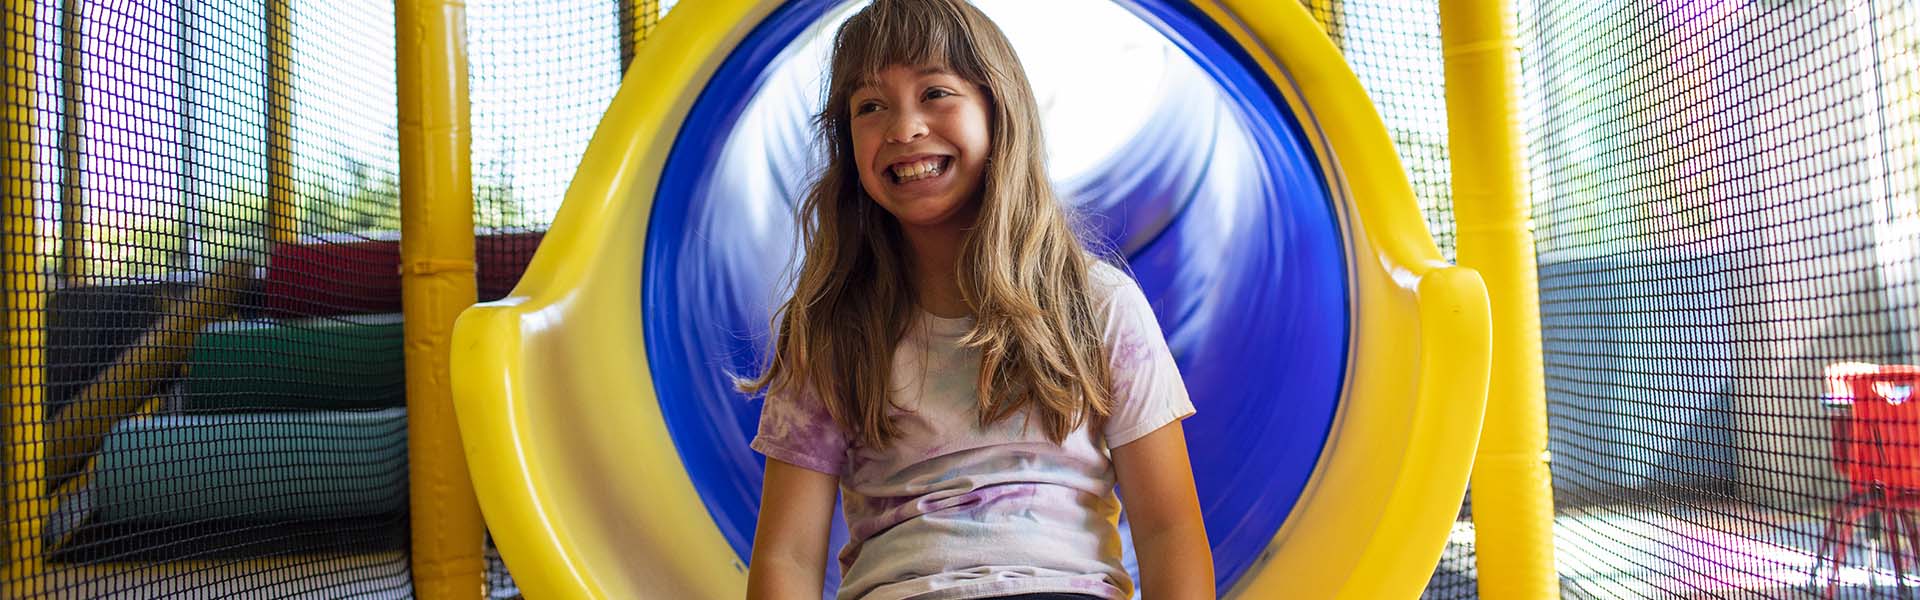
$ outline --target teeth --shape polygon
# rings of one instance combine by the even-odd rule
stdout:
[[[892,171],[899,183],[905,183],[936,176],[940,173],[941,159],[928,159],[894,167]]]

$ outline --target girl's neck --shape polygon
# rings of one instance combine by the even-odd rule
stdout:
[[[903,232],[911,253],[912,268],[910,273],[916,302],[921,309],[938,317],[949,318],[969,316],[973,313],[961,294],[958,276],[959,255],[967,231],[956,228],[908,229]]]

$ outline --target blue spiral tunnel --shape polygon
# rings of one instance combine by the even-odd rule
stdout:
[[[1086,150],[1050,137],[1049,147],[1077,153],[1053,157],[1077,165],[1071,173],[1055,169],[1057,187],[1081,224],[1087,242],[1125,264],[1151,300],[1199,413],[1184,423],[1222,590],[1229,588],[1271,542],[1306,484],[1328,440],[1345,379],[1351,301],[1342,229],[1321,165],[1307,140],[1307,132],[1248,56],[1187,3],[1138,0],[1119,7],[1159,34],[1166,61],[1127,89],[1146,90],[1125,122],[1111,123],[1117,142]],[[769,319],[788,290],[797,258],[795,210],[818,163],[810,119],[820,104],[824,38],[847,9],[838,1],[800,0],[785,4],[735,49],[701,93],[674,142],[648,223],[643,280],[646,352],[672,439],[714,520],[744,563],[754,530],[763,458],[749,449],[761,404],[733,390],[731,376],[755,372],[769,347]],[[982,4],[997,20],[1020,7]],[[845,540],[843,525],[836,525],[835,547]]]

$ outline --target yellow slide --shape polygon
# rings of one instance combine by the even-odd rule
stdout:
[[[777,0],[701,0],[682,4],[643,43],[585,154],[556,221],[516,290],[506,299],[469,309],[457,323],[453,353],[458,421],[486,521],[515,579],[529,598],[733,599],[745,596],[745,565],[709,512],[667,428],[643,340],[643,257],[653,207],[678,200],[655,195],[676,136],[711,134],[683,121],[726,57],[783,3]],[[1346,256],[1350,312],[1344,389],[1328,438],[1305,489],[1256,563],[1221,590],[1233,598],[1395,598],[1416,596],[1430,576],[1458,511],[1477,444],[1488,382],[1489,322],[1486,292],[1476,272],[1444,263],[1430,238],[1379,117],[1331,43],[1297,1],[1196,0],[1196,4],[1156,15],[1186,15],[1248,55],[1303,124],[1336,205]]]

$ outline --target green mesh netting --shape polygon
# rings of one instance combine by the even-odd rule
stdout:
[[[1697,598],[1808,597],[1831,590],[1840,597],[1896,597],[1896,570],[1914,579],[1920,560],[1890,555],[1914,505],[1898,475],[1876,493],[1872,480],[1842,475],[1841,467],[1870,465],[1909,474],[1917,418],[1881,421],[1870,438],[1835,435],[1867,404],[1911,392],[1894,384],[1871,398],[1834,392],[1824,376],[1835,363],[1915,364],[1920,234],[1920,9],[1910,2],[1672,2],[1639,0],[1604,5],[1565,1],[1524,2],[1520,22],[1529,179],[1537,246],[1556,510],[1556,545],[1564,595],[1570,598],[1677,597]],[[1846,501],[1893,503],[1883,517],[1836,512]],[[1826,527],[1836,513],[1858,526],[1846,534]],[[1849,541],[1845,552],[1823,547],[1822,539]],[[1841,566],[1814,568],[1823,553]]]

